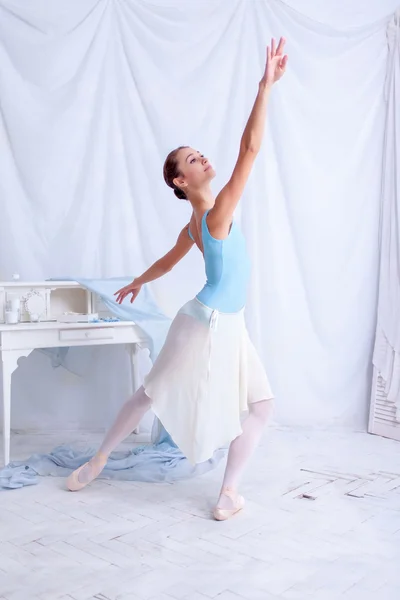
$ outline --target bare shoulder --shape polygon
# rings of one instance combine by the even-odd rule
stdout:
[[[193,241],[190,235],[189,227],[189,223],[187,223],[180,232],[177,239],[177,244],[193,244]]]

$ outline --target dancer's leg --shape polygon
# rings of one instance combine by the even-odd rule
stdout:
[[[98,451],[95,455],[80,472],[78,478],[79,482],[86,483],[97,477],[104,467],[109,455],[138,425],[140,421],[151,405],[151,400],[146,394],[142,385],[135,393],[122,407],[114,423],[109,430],[104,439]]]
[[[241,435],[234,439],[230,444],[226,468],[222,485],[222,489],[227,488],[235,493],[245,467],[249,459],[253,453],[261,437],[272,410],[272,400],[263,400],[249,405],[249,413],[242,426],[242,431]],[[229,509],[233,508],[234,504],[233,500],[229,497],[222,494],[219,499],[218,503],[218,507],[225,509]]]

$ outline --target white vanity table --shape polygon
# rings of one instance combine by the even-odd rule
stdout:
[[[0,282],[0,351],[2,363],[3,421],[3,433],[4,465],[8,464],[10,460],[11,392],[12,375],[18,365],[18,360],[22,357],[27,357],[35,348],[54,348],[61,347],[118,344],[125,344],[130,354],[131,362],[132,388],[136,389],[138,385],[137,355],[138,347],[147,347],[147,339],[140,328],[133,322],[127,321],[103,322],[60,322],[65,313],[97,313],[100,319],[112,316],[102,304],[100,298],[77,283],[68,281],[14,282]],[[21,321],[17,324],[5,324],[3,319],[6,296],[10,294],[18,295],[21,299]],[[32,291],[36,297],[40,296],[43,307],[43,311],[38,322],[31,322],[31,316],[25,309],[25,298],[32,297]]]

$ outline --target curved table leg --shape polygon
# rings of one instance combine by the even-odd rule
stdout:
[[[10,461],[10,449],[11,415],[11,382],[13,372],[17,369],[19,358],[28,356],[34,349],[25,349],[23,350],[5,350],[1,351],[2,367],[3,374],[2,381],[3,405],[3,451],[4,465],[6,466]]]

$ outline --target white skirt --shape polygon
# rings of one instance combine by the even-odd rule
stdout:
[[[172,323],[164,345],[144,383],[145,392],[152,401],[152,409],[179,448],[192,464],[200,463],[212,457],[214,451],[227,445],[242,432],[240,416],[242,412],[248,409],[248,404],[273,398],[269,382],[259,357],[248,335],[244,319],[244,310],[234,313],[222,313],[205,306],[196,297],[181,308]]]

